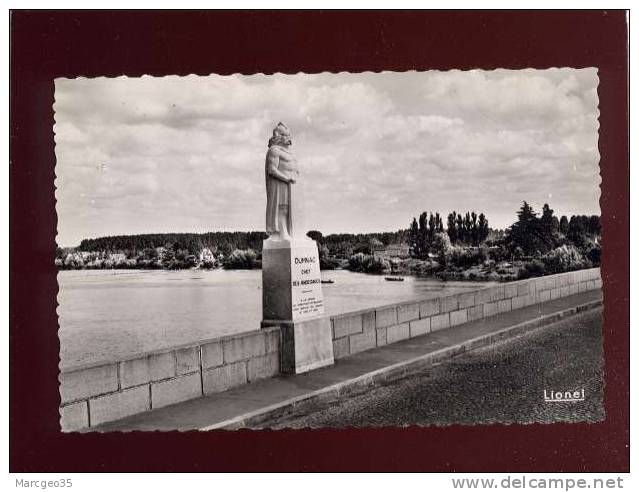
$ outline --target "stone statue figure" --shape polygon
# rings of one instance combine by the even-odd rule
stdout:
[[[269,239],[275,239],[290,240],[293,233],[292,212],[292,186],[296,181],[299,174],[297,166],[297,161],[290,149],[292,143],[290,130],[286,125],[280,122],[274,129],[268,144],[269,148],[266,155],[265,172],[267,200],[266,213],[266,231],[269,235]]]

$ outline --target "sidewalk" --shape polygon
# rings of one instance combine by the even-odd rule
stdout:
[[[251,383],[228,391],[154,410],[89,429],[83,432],[150,430],[209,430],[222,428],[259,427],[259,423],[276,416],[281,416],[301,407],[308,408],[350,394],[361,392],[381,382],[396,379],[473,348],[488,345],[498,339],[518,334],[552,322],[581,310],[601,306],[602,290],[593,290],[498,315],[371,350],[338,360],[335,365],[298,375],[284,375]]]

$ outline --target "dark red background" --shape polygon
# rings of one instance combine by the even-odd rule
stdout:
[[[342,12],[233,12],[13,11],[11,22],[10,314],[10,470],[14,472],[39,471],[407,471],[629,471],[629,195],[628,98],[625,11]],[[158,433],[66,434],[59,432],[58,355],[56,304],[57,282],[53,265],[56,225],[54,182],[53,102],[55,77],[229,73],[351,71],[551,67],[599,67],[600,137],[604,246],[606,421],[599,424],[526,425],[396,429]]]

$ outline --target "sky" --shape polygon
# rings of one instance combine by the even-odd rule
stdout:
[[[280,120],[289,126],[301,174],[297,185],[304,200],[304,220],[308,228],[325,233],[394,231],[408,227],[413,217],[424,211],[440,212],[445,218],[448,212],[473,210],[485,213],[492,228],[511,226],[524,199],[538,211],[548,202],[556,215],[599,214],[598,81],[596,69],[561,69],[337,74],[255,75],[72,79],[55,79],[56,190],[59,246],[76,246],[82,239],[121,234],[264,230],[265,212],[264,159],[272,129]]]

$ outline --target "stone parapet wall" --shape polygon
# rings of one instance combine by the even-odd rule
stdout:
[[[356,353],[494,315],[559,298],[603,287],[599,269],[595,268],[512,282],[438,298],[410,301],[331,317],[334,354],[336,360]]]
[[[59,377],[61,401],[60,411],[62,431],[79,430],[176,403],[220,392],[264,378],[272,377],[280,373],[281,334],[278,326],[267,328],[145,354],[122,360],[62,369]],[[338,359],[360,352],[504,312],[602,287],[599,269],[590,269],[502,284],[443,297],[410,301],[331,317],[334,358]]]
[[[135,414],[222,391],[263,378],[271,377],[279,373],[280,361],[280,327],[275,327],[216,339],[187,346],[145,354],[125,360],[103,363],[98,365],[63,368],[59,376],[61,401],[60,411],[62,431],[71,431],[95,426]]]

